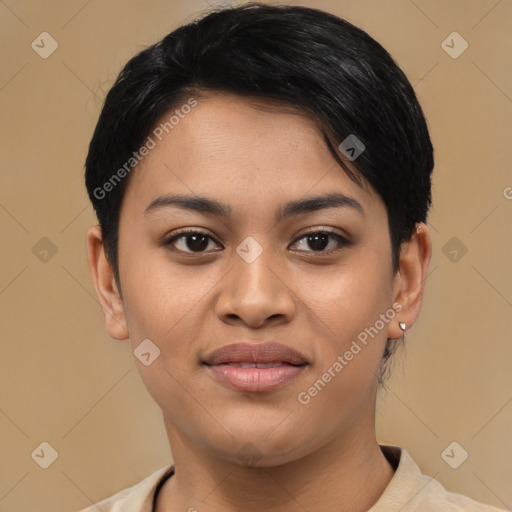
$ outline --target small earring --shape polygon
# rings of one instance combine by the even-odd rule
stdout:
[[[404,322],[399,322],[399,326],[401,330],[405,332],[406,330],[406,323]]]

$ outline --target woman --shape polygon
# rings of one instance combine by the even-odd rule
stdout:
[[[113,339],[130,340],[143,382],[162,411],[174,463],[86,511],[223,511],[412,511],[499,510],[445,490],[440,483],[424,475],[403,448],[378,445],[375,435],[375,405],[378,386],[383,383],[395,348],[418,318],[431,254],[431,238],[426,222],[431,199],[432,147],[424,116],[410,83],[386,51],[363,31],[336,17],[316,9],[249,4],[216,12],[173,32],[128,62],[108,95],[90,145],[86,163],[86,185],[100,223],[88,232],[90,271],[104,311],[107,330]]]

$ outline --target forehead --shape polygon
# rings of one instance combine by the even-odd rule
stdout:
[[[232,94],[210,93],[195,97],[196,105],[189,109],[177,105],[162,117],[150,134],[154,146],[133,171],[124,202],[150,202],[157,195],[173,192],[175,188],[193,195],[210,196],[227,203],[255,200],[261,203],[278,200],[285,196],[300,197],[312,192],[326,192],[337,190],[357,196],[359,201],[368,205],[380,199],[371,189],[360,187],[349,178],[330,152],[315,121],[304,114],[290,107],[253,98],[242,98]]]

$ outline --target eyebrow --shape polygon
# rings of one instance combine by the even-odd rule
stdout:
[[[361,204],[356,200],[341,193],[331,193],[288,202],[276,212],[276,222],[296,215],[318,211],[323,209],[345,207],[351,208],[364,215],[364,210]],[[211,214],[220,217],[227,218],[231,216],[233,209],[229,206],[209,198],[198,196],[174,195],[165,195],[155,199],[145,208],[144,215],[164,208],[171,207],[176,207],[201,213]]]

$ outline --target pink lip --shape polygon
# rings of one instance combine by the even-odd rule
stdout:
[[[252,392],[270,391],[295,379],[303,372],[308,364],[304,356],[295,350],[280,344],[272,342],[264,343],[237,343],[220,348],[207,356],[204,361],[207,369],[220,381],[239,391]],[[240,366],[249,364],[266,365],[274,364],[279,366],[260,368],[256,367],[244,368]]]

